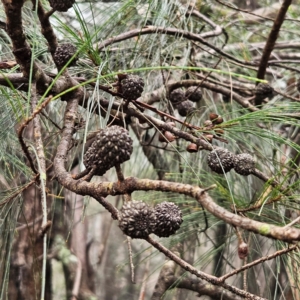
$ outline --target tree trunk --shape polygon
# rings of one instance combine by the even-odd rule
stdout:
[[[22,226],[17,232],[12,249],[11,262],[10,261],[11,267],[9,280],[8,299],[13,300],[27,300],[39,298],[41,290],[41,279],[42,259],[43,247],[42,238],[38,238],[38,231],[41,224],[41,218],[38,218],[41,211],[39,192],[36,187],[32,186],[23,192],[23,201],[22,210],[20,214],[19,221],[22,224],[27,224],[27,226]]]

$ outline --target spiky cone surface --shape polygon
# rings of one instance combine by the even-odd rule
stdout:
[[[124,233],[132,238],[145,238],[149,236],[154,231],[156,222],[156,218],[154,210],[150,206],[145,203],[141,201],[130,201],[125,203],[120,211],[119,222],[119,227]]]
[[[239,174],[245,176],[250,175],[254,169],[255,167],[255,163],[254,159],[250,154],[246,153],[242,153],[242,154],[235,155],[233,162],[233,166],[235,171]]]
[[[100,131],[97,135],[95,140],[87,151],[84,156],[84,164],[87,168],[91,168],[96,167],[95,175],[101,176],[109,169],[130,159],[131,154],[133,149],[132,146],[132,140],[129,135],[128,131],[122,127],[116,125],[108,127]]]
[[[175,89],[170,92],[169,96],[169,100],[170,100],[172,104],[176,106],[177,105],[184,101],[185,101],[185,94],[183,90],[179,88],[177,89]]]
[[[50,6],[54,9],[60,12],[64,12],[68,11],[68,9],[72,7],[72,6],[75,2],[75,0],[49,0]]]
[[[55,52],[54,55],[54,60],[57,65],[61,67],[63,66],[73,57],[77,50],[75,46],[73,44],[69,43],[62,43],[57,47]],[[71,66],[75,64],[77,60],[77,57],[74,57],[69,66]]]
[[[268,84],[264,83],[259,83],[256,87],[254,92],[256,99],[258,99],[262,100],[268,97],[269,99],[273,97],[274,93],[274,89]]]
[[[139,98],[141,96],[144,89],[144,82],[142,78],[137,75],[127,75],[125,79],[121,80],[121,88],[123,97],[130,100],[135,100]]]
[[[182,213],[179,207],[175,204],[171,202],[163,202],[157,205],[154,207],[156,219],[156,224],[155,229],[153,233],[160,237],[168,237],[171,235],[175,234],[176,232],[180,227],[182,222],[183,222],[182,217]]]
[[[186,100],[182,102],[177,105],[176,107],[180,116],[185,117],[191,113],[194,109],[194,107],[193,102],[189,100]]]
[[[192,86],[187,89],[186,89],[185,93],[185,97],[192,101],[193,102],[197,102],[201,101],[202,97],[202,93],[200,88],[195,86]]]
[[[215,148],[215,149],[210,152],[207,158],[207,162],[209,167],[215,172],[221,174],[229,172],[233,167],[233,165],[234,155],[228,150],[224,148],[218,147]]]

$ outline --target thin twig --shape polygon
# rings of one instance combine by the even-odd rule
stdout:
[[[77,265],[75,277],[72,290],[72,296],[71,300],[77,300],[78,298],[79,291],[81,284],[82,268],[82,264],[79,258],[77,258]]]
[[[51,78],[47,76],[38,63],[34,59],[32,62],[32,50],[28,42],[26,41],[25,34],[22,22],[22,8],[25,2],[26,1],[20,1],[2,0],[6,16],[6,24],[7,32],[11,39],[13,53],[15,57],[17,62],[21,67],[22,72],[25,78],[31,78],[30,74],[32,73],[34,79],[40,83],[46,84],[50,84],[52,80]]]
[[[279,94],[285,98],[287,98],[296,102],[300,102],[300,98],[298,96],[297,98],[292,96],[285,93],[283,93],[276,89],[273,90],[278,94]]]
[[[120,164],[116,164],[115,167],[118,179],[120,182],[124,181],[125,178],[124,177]]]
[[[146,262],[146,264],[143,276],[142,283],[140,290],[139,296],[138,300],[145,300],[146,290],[148,276],[149,272],[150,264],[150,259],[148,258]]]
[[[127,238],[127,244],[129,256],[130,268],[131,275],[131,279],[132,283],[135,283],[135,269],[133,261],[132,249],[131,244],[131,239],[128,235],[126,238]]]
[[[204,38],[214,37],[222,34],[222,32],[225,36],[225,41],[223,45],[222,44],[222,48],[226,45],[228,38],[228,36],[225,30],[219,25],[215,23],[210,19],[206,16],[201,13],[197,10],[193,8],[191,10],[187,11],[186,15],[192,15],[202,20],[207,23],[212,27],[214,28],[214,30],[207,32],[201,34],[201,37]]]
[[[219,0],[215,0],[216,2],[221,4],[231,9],[241,12],[249,14],[259,18],[271,21],[274,21],[274,19],[269,17],[264,16],[256,14],[247,10],[239,8],[234,6],[229,3],[224,2]]]
[[[32,221],[28,223],[20,225],[21,226],[16,227],[15,231],[16,230],[17,231],[21,231],[34,225],[41,221],[42,221],[43,217],[44,216],[39,216],[39,217]]]
[[[14,193],[6,199],[5,199],[0,203],[0,207],[8,203],[24,191],[29,187],[35,183],[37,178],[39,175],[39,173],[35,176],[35,180],[33,180],[28,183],[19,190]]]
[[[82,178],[87,175],[91,172],[91,169],[89,168],[87,168],[81,172],[77,174],[72,174],[73,179],[77,180]]]
[[[270,178],[263,173],[259,170],[258,169],[254,169],[251,174],[255,176],[265,182],[268,182],[271,186],[276,187],[280,190],[283,191],[286,189],[282,188],[281,188],[279,183],[276,179],[272,178]]]
[[[157,108],[150,105],[146,103],[142,102],[138,100],[134,100],[136,101],[132,101],[134,105],[136,102],[137,104],[154,112],[155,112],[161,116],[163,116],[169,119],[179,123],[187,127],[192,129],[201,130],[201,128],[197,126],[187,123],[171,115],[161,111],[157,109]]]
[[[110,218],[109,222],[107,226],[106,230],[103,235],[104,236],[101,241],[101,243],[99,246],[98,259],[97,264],[100,265],[102,261],[104,252],[107,245],[107,242],[110,236],[110,232],[113,221],[113,218]],[[118,207],[118,204],[120,200],[120,196],[117,196],[116,200],[115,207]]]
[[[292,226],[300,221],[300,216],[297,217],[297,218],[282,228],[287,228]]]
[[[46,224],[41,226],[40,230],[39,228],[38,237],[40,238],[45,236],[43,235],[46,235],[49,230],[50,229],[52,225],[52,221],[48,220]]]
[[[195,34],[191,32],[182,30],[175,28],[159,27],[151,26],[147,26],[143,28],[140,28],[125,32],[117,36],[109,38],[104,41],[99,43],[97,46],[98,51],[100,51],[115,43],[123,41],[133,37],[145,35],[150,34],[160,34],[158,33],[165,34],[175,36],[183,37],[190,40],[198,42],[208,47],[224,57],[239,63],[243,65],[258,66],[257,64],[252,62],[246,61],[242,61],[231,55],[223,51],[219,48],[210,43],[199,34]]]
[[[262,207],[264,204],[264,206],[269,204],[273,204],[274,203],[282,200],[282,195],[280,195],[275,198],[269,200],[265,202],[261,201],[257,201],[259,202],[249,207],[245,208],[236,208],[232,207],[232,210],[237,212],[238,213],[243,213],[258,209]]]
[[[214,285],[221,286],[225,289],[226,289],[237,295],[238,295],[247,299],[258,300],[267,300],[265,299],[260,297],[252,294],[243,290],[239,289],[235,287],[220,281],[217,277],[210,275],[198,270],[191,265],[189,264],[159,243],[151,238],[149,235],[146,239],[147,243],[148,242],[153,246],[172,260],[184,269],[194,275],[209,282]]]
[[[267,68],[269,59],[274,47],[279,34],[280,29],[284,21],[285,16],[289,7],[292,2],[292,0],[284,0],[273,24],[270,34],[269,34],[262,54],[257,74],[257,78],[260,79],[264,79],[266,70]],[[255,103],[255,105],[261,105],[262,103],[262,99],[258,98],[257,96]]]
[[[52,9],[48,12],[45,11],[42,4],[40,0],[32,0],[34,4],[34,2],[38,1],[38,7],[37,11],[38,15],[41,25],[41,31],[48,43],[49,49],[52,56],[52,58],[54,54],[58,44],[57,39],[51,24],[49,18],[55,11],[56,10]]]
[[[41,110],[41,107],[37,109],[36,108],[38,102],[37,95],[36,84],[37,83],[33,82],[32,87],[32,94],[31,105],[34,117],[33,120],[35,145],[36,149],[32,146],[31,146],[33,150],[36,155],[37,163],[39,171],[40,176],[39,177],[40,181],[41,195],[41,202],[43,219],[42,222],[42,228],[47,228],[47,207],[46,190],[45,188],[47,179],[46,170],[46,160],[43,143],[41,129],[40,118],[38,114]],[[43,254],[42,273],[41,300],[44,300],[45,291],[46,283],[46,273],[47,251],[47,235],[43,233]],[[47,105],[44,101],[44,107]],[[46,100],[50,101],[51,97]]]
[[[265,261],[270,260],[276,257],[287,253],[296,250],[298,247],[298,245],[294,245],[290,247],[282,250],[276,251],[276,252],[272,254],[258,259],[250,263],[246,264],[240,268],[232,271],[221,277],[219,277],[219,279],[222,283],[223,282],[228,278],[241,272]]]
[[[22,148],[30,164],[31,168],[36,174],[38,173],[35,167],[27,146],[23,139],[23,132],[24,130],[28,125],[48,104],[51,101],[52,97],[53,96],[49,96],[40,106],[35,108],[31,116],[22,124],[21,125],[18,130],[18,138]]]
[[[118,165],[115,165],[115,167],[119,183],[120,182],[124,182],[125,178],[122,171],[120,164],[116,164]],[[126,193],[124,194],[125,202],[131,201],[131,195],[130,193]]]

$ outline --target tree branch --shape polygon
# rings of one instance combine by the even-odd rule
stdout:
[[[230,277],[239,273],[265,261],[270,260],[278,256],[288,253],[297,249],[298,247],[298,245],[294,245],[290,247],[282,250],[277,251],[271,255],[266,256],[258,259],[250,263],[244,265],[240,268],[222,276],[218,279],[223,282]]]
[[[1,0],[4,6],[7,19],[6,22],[7,28],[7,32],[11,39],[13,47],[13,53],[15,57],[17,62],[21,67],[23,74],[28,79],[30,76],[32,53],[31,49],[29,45],[26,41],[25,35],[23,31],[22,16],[22,7],[24,2],[19,0]],[[51,78],[47,76],[34,60],[32,67],[33,67],[33,76],[37,83],[50,84]]]
[[[38,7],[37,11],[38,15],[41,25],[41,31],[48,43],[49,49],[52,56],[52,58],[54,54],[58,44],[57,41],[57,39],[55,35],[51,24],[49,20],[49,17],[45,11],[42,5],[41,1],[37,0],[32,0],[32,1],[35,6],[35,2],[38,1]]]
[[[155,286],[155,289],[152,295],[151,300],[161,300],[166,291],[170,289],[177,288],[185,289],[197,292],[200,295],[206,295],[212,297],[213,299],[234,300],[240,300],[244,298],[229,292],[221,287],[211,284],[206,281],[201,279],[187,278],[182,276],[178,277],[175,273],[178,268],[177,264],[172,260],[167,259],[163,266],[161,270]],[[182,252],[181,245],[180,243],[171,249],[172,253],[180,257],[180,252]]]
[[[260,62],[257,74],[257,78],[260,79],[264,79],[266,70],[271,53],[273,51],[280,29],[285,17],[287,11],[292,1],[293,0],[284,0],[274,22],[270,33],[266,42]],[[262,101],[262,100],[257,98],[255,104],[256,105],[261,105]]]
[[[175,36],[181,37],[198,42],[212,49],[217,53],[226,58],[239,63],[243,65],[254,66],[258,66],[258,64],[252,62],[244,61],[240,60],[233,56],[223,51],[219,48],[206,41],[201,35],[196,34],[186,31],[174,28],[157,27],[153,26],[149,26],[139,29],[135,29],[121,34],[117,36],[110,38],[98,44],[97,46],[98,52],[113,44],[125,40],[138,36],[149,34],[156,34],[160,33]]]
[[[146,240],[149,243],[176,263],[184,269],[194,275],[214,285],[223,287],[225,289],[237,295],[247,299],[256,300],[267,300],[265,299],[260,297],[252,294],[246,291],[242,290],[230,285],[220,281],[217,277],[209,275],[205,273],[198,270],[183,260],[174,253],[172,252],[156,241],[154,240],[149,236]]]

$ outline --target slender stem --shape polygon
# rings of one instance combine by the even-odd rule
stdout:
[[[294,220],[282,228],[287,228],[292,226],[300,221],[300,216],[298,217]]]
[[[115,167],[117,175],[119,181],[122,182],[125,180],[120,164],[116,164],[118,165],[115,165]]]
[[[129,255],[130,267],[131,275],[131,279],[132,283],[135,283],[135,269],[133,261],[132,249],[131,244],[131,238],[127,236],[127,243]]]
[[[226,289],[235,294],[247,299],[258,300],[267,300],[265,299],[260,297],[225,283],[220,281],[217,277],[210,275],[198,270],[194,267],[179,257],[174,253],[159,243],[148,236],[145,240],[176,263],[184,269],[192,274],[196,275],[197,277],[205,280],[210,283],[214,285],[220,286]]]
[[[260,63],[257,74],[257,78],[262,79],[264,79],[270,56],[274,48],[276,41],[278,37],[281,26],[284,22],[285,16],[289,7],[292,2],[292,0],[284,0],[273,24],[273,26],[269,35],[266,42],[261,58]],[[261,105],[262,101],[261,99],[257,98],[256,99],[256,105]]]
[[[40,180],[41,193],[42,207],[42,213],[43,215],[42,226],[45,226],[47,223],[47,211],[46,194],[44,178],[46,181],[46,177],[41,175],[43,174],[47,174],[43,172],[42,167],[38,158],[38,154],[34,147],[30,145],[37,158],[37,162],[40,175],[41,173]],[[41,300],[45,299],[44,298],[45,293],[46,277],[46,271],[47,251],[47,234],[43,234],[43,255],[42,268],[41,281],[42,279],[41,288]]]
[[[28,148],[23,139],[23,132],[24,130],[28,125],[42,110],[42,109],[46,107],[51,100],[52,98],[52,96],[51,96],[45,101],[44,101],[40,107],[36,107],[36,106],[32,109],[33,111],[32,115],[26,119],[26,121],[22,124],[18,130],[18,135],[19,141],[22,147],[22,149],[27,158],[34,173],[37,173],[36,169],[29,152],[28,149]],[[35,89],[35,87],[31,87],[34,89]]]
[[[239,269],[231,271],[233,272],[228,273],[221,277],[219,277],[219,279],[222,283],[223,282],[228,278],[239,273],[265,261],[270,260],[276,257],[287,253],[296,250],[298,247],[298,245],[294,245],[290,247],[276,252],[272,254],[258,259],[250,263],[244,265]]]
[[[150,26],[146,26],[148,27],[134,29],[120,34],[120,35],[109,38],[99,43],[97,47],[98,51],[104,50],[109,46],[116,43],[138,36],[146,35],[151,34],[164,34],[174,36],[179,36],[199,43],[208,47],[213,50],[217,53],[226,58],[244,65],[257,66],[257,64],[253,62],[245,61],[240,60],[233,56],[223,51],[219,48],[208,42],[206,38],[202,38],[201,34],[197,34],[187,31],[182,30],[175,28],[162,27]]]
[[[82,273],[82,264],[80,259],[78,257],[77,262],[77,267],[74,282],[72,292],[72,296],[71,300],[75,300],[79,298],[78,297],[81,281]]]
[[[46,175],[46,160],[43,145],[41,130],[40,118],[37,113],[33,119],[35,144],[36,150],[32,145],[31,147],[36,156],[37,163],[40,176],[41,201],[43,218],[42,221],[42,228],[47,226],[47,206],[45,184],[47,178]],[[45,295],[46,270],[47,250],[47,234],[43,234],[43,253],[42,272],[41,295],[41,300],[43,300]],[[32,86],[32,90],[31,96],[32,94],[31,105],[32,110],[34,113],[37,105],[37,97],[36,84],[37,83],[33,82]]]

